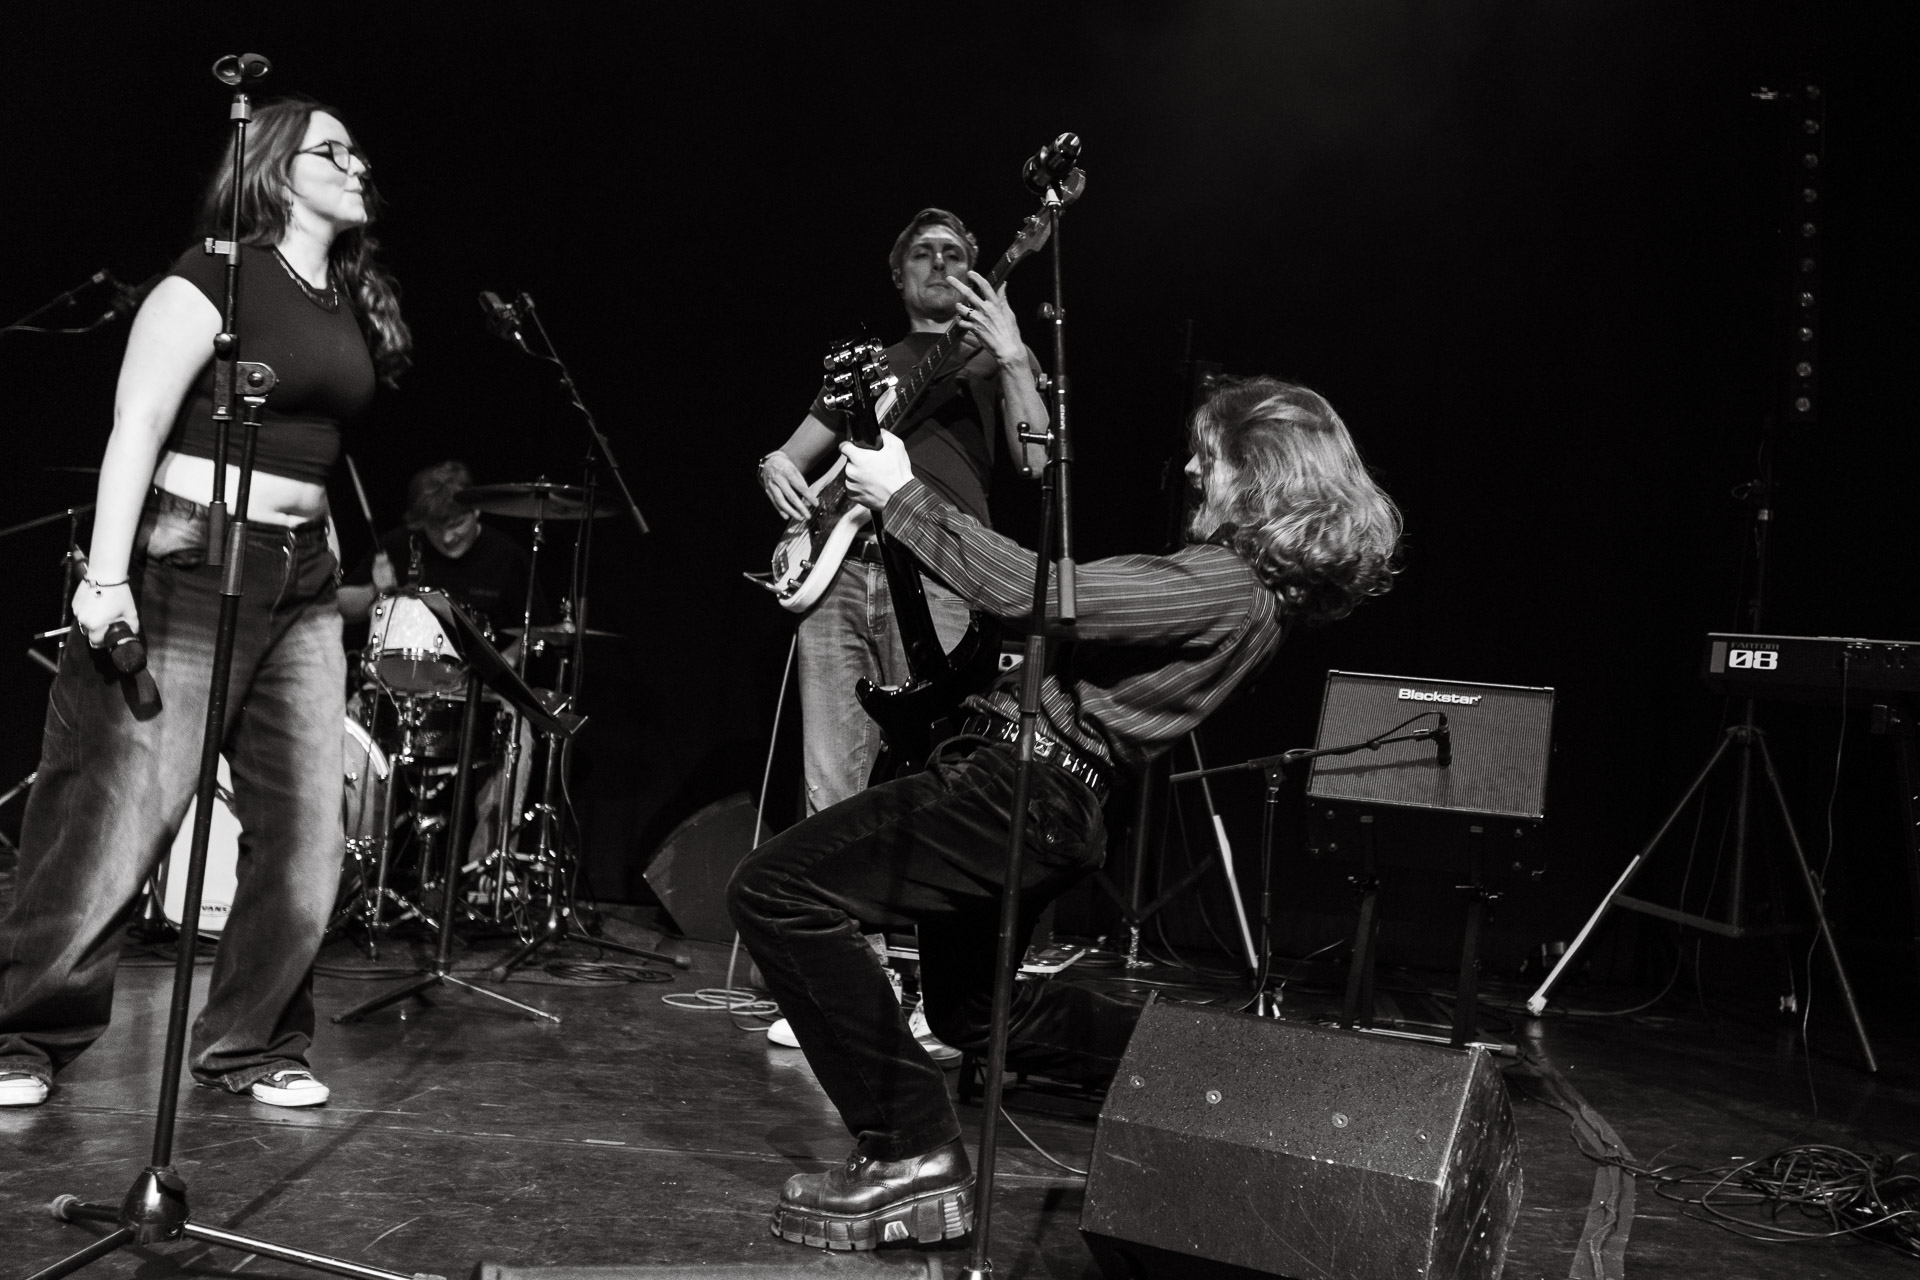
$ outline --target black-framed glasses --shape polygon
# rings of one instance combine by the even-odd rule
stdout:
[[[296,154],[322,156],[343,174],[351,174],[350,161],[358,161],[362,175],[370,173],[371,165],[365,154],[350,144],[335,140],[330,140]]]

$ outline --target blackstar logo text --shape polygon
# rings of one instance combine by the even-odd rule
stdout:
[[[1433,691],[1425,691],[1402,687],[1398,691],[1398,699],[1420,702],[1453,704],[1469,706],[1477,704],[1484,695],[1466,695]]]

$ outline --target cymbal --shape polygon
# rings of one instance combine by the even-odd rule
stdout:
[[[537,625],[531,628],[531,637],[536,641],[553,641],[570,639],[575,632],[574,628],[558,625]],[[584,634],[590,638],[607,638],[622,639],[627,638],[621,633],[594,628],[586,628]],[[502,633],[516,636],[520,635],[523,629],[517,626],[508,626],[497,629]]]
[[[455,499],[484,513],[521,518],[543,518],[549,520],[572,520],[604,517],[618,510],[608,494],[598,494],[590,517],[586,509],[586,490],[580,486],[566,485],[541,480],[527,483],[507,483],[478,486],[458,491]]]
[[[42,468],[42,472],[53,473],[65,473],[83,475],[98,475],[100,467],[91,465],[50,465]]]

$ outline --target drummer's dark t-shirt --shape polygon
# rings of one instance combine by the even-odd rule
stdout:
[[[481,614],[495,628],[520,625],[525,609],[529,556],[512,538],[483,524],[477,541],[457,560],[441,554],[425,537],[400,528],[383,536],[379,544],[391,560],[396,576],[403,585],[408,583],[414,541],[421,547],[422,573],[419,585],[441,591]],[[345,578],[346,583],[362,585],[372,582],[372,558],[369,554]],[[532,614],[536,626],[553,621],[544,594],[536,591]]]

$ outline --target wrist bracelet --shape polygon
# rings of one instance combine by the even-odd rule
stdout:
[[[128,585],[130,579],[124,578],[116,582],[108,582],[102,583],[87,575],[82,581],[84,585],[90,586],[97,592],[110,588]]]

